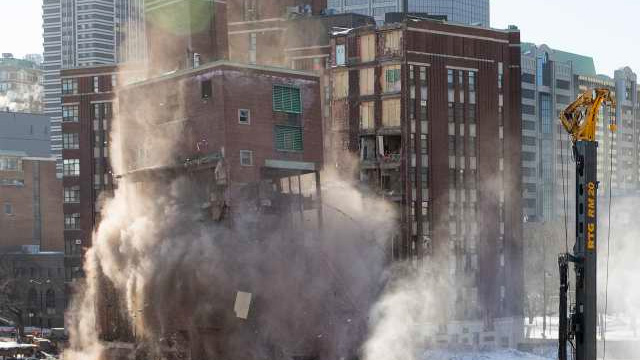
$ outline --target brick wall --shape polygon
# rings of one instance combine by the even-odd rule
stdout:
[[[61,181],[55,177],[55,160],[40,160],[33,158],[22,158],[22,172],[10,172],[6,171],[0,172],[0,178],[11,179],[21,179],[25,182],[23,186],[0,186],[0,230],[0,246],[5,248],[18,249],[24,245],[40,245],[42,251],[61,251],[63,247],[62,236],[62,216],[61,212],[62,194]],[[40,234],[37,233],[37,210],[35,201],[39,201],[40,212]],[[5,203],[12,208],[12,214],[6,214],[5,209]]]

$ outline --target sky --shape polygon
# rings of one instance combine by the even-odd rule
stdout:
[[[521,34],[521,41],[548,45],[552,48],[594,57],[596,72],[613,76],[614,70],[628,65],[636,74],[640,74],[640,0],[491,0],[491,25],[495,28],[506,28],[510,23],[519,27]]]
[[[491,0],[491,25],[496,28],[504,28],[512,24],[518,26],[521,31],[521,40],[538,44],[546,44],[553,48],[594,57],[597,72],[612,76],[615,69],[629,65],[636,73],[640,73],[640,0]],[[0,0],[0,52],[11,52],[20,57],[28,53],[42,53],[42,19],[41,0]]]
[[[18,57],[22,57],[26,54],[43,52],[42,41],[42,0],[0,0],[0,52],[5,53],[12,53]]]

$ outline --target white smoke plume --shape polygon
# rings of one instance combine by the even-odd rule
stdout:
[[[433,271],[418,268],[406,263],[394,266],[390,271],[390,277],[383,296],[379,299],[373,308],[370,323],[370,334],[363,348],[364,360],[415,360],[420,359],[423,351],[429,346],[426,340],[437,333],[437,323],[441,323],[447,319],[444,314],[446,295],[438,290],[448,291],[449,287],[439,283]]]

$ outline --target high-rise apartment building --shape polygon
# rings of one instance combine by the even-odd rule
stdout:
[[[616,108],[606,112],[601,110],[601,119],[596,128],[596,139],[599,144],[597,151],[598,157],[598,178],[600,182],[600,190],[599,195],[604,196],[609,192],[606,188],[611,181],[611,187],[614,193],[622,195],[628,195],[640,189],[640,179],[638,167],[640,162],[640,154],[638,150],[638,136],[640,132],[640,127],[637,110],[639,106],[637,94],[637,76],[630,68],[626,67],[615,71],[614,78],[604,75],[594,75],[590,76],[580,75],[576,76],[576,82],[575,96],[584,91],[600,87],[608,88],[616,97]],[[607,125],[613,120],[617,125],[617,132],[610,132]]]
[[[523,214],[525,222],[550,221],[556,219],[563,214],[565,196],[570,200],[574,191],[574,169],[570,161],[571,157],[569,136],[558,120],[559,113],[575,99],[576,76],[595,76],[595,66],[592,58],[580,55],[552,49],[545,45],[537,46],[526,42],[522,47],[521,67],[522,73],[522,136]],[[562,179],[565,180],[564,189]]]
[[[330,147],[337,151],[328,158],[332,164],[349,172],[356,171],[362,183],[397,205],[399,233],[392,246],[395,257],[423,265],[440,264],[438,270],[453,285],[442,290],[449,303],[441,321],[463,320],[485,324],[458,336],[470,338],[475,331],[493,331],[492,324],[507,320],[513,333],[499,331],[493,336],[496,341],[514,345],[521,331],[523,290],[521,196],[520,35],[518,29],[496,30],[447,24],[431,20],[410,21],[378,27],[363,27],[334,34],[332,41],[332,117],[325,127],[329,134]],[[351,169],[345,151],[360,158],[358,169]],[[453,328],[448,334],[456,338]]]
[[[51,117],[51,146],[53,155],[58,159],[58,174],[62,169],[61,156],[62,146],[61,123],[62,119],[60,69],[93,66],[140,58],[145,48],[141,46],[144,36],[137,33],[144,28],[139,22],[142,20],[140,0],[43,0],[44,58],[43,67],[44,81],[44,112]]]
[[[613,191],[627,194],[639,189],[638,118],[637,77],[629,67],[616,70],[614,78],[596,74],[594,62],[591,57],[560,51],[546,45],[522,44],[522,138],[523,210],[524,220],[530,222],[547,222],[562,217],[565,208],[573,209],[575,174],[571,151],[571,142],[569,136],[558,120],[559,113],[582,92],[596,88],[608,88],[616,97],[618,106],[610,111],[602,111],[596,130],[596,139],[598,143],[598,178],[601,182],[600,194],[605,195],[610,177]],[[607,124],[613,120],[617,122],[618,128],[615,133],[609,132]]]
[[[341,13],[351,12],[366,15],[373,16],[379,23],[385,21],[385,14],[391,12],[403,12],[406,5],[409,13],[425,13],[431,15],[447,16],[448,22],[486,27],[490,27],[490,4],[489,0],[328,0],[328,9],[332,9]]]
[[[628,66],[615,71],[614,76],[617,105],[615,110],[617,123],[618,126],[616,135],[617,143],[613,149],[617,157],[618,172],[614,173],[616,180],[614,183],[612,180],[612,188],[622,194],[626,194],[640,190],[640,124],[637,120],[638,114],[636,113],[639,101],[637,94],[638,90],[637,81],[637,76]]]

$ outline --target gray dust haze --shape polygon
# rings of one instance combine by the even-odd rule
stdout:
[[[93,246],[85,255],[86,283],[79,285],[68,314],[71,343],[64,359],[89,360],[106,358],[109,348],[99,334],[105,322],[99,303],[108,309],[121,308],[121,314],[106,314],[107,318],[120,316],[126,319],[127,330],[150,355],[170,351],[179,352],[186,342],[193,353],[207,359],[223,358],[290,358],[297,355],[317,355],[321,358],[347,358],[364,340],[370,308],[381,291],[387,244],[395,217],[390,206],[380,201],[365,197],[348,184],[328,174],[323,174],[324,226],[320,228],[309,218],[303,223],[293,223],[291,214],[285,214],[278,219],[266,219],[247,202],[238,204],[231,223],[218,223],[203,216],[201,191],[202,185],[187,176],[172,178],[151,175],[142,182],[122,176],[112,199],[104,199],[101,221],[93,237]],[[161,126],[153,123],[155,112],[166,110],[154,108],[157,98],[139,104],[136,114],[120,113],[113,122],[110,147],[113,170],[117,174],[125,174],[133,168],[156,168],[171,162],[176,143],[180,141],[181,125]],[[252,299],[247,320],[238,318],[234,312],[234,301],[238,291],[252,293]],[[131,138],[122,135],[133,122],[140,131]],[[255,224],[271,221],[266,231],[255,232]],[[185,109],[178,105],[174,118],[181,119]],[[109,289],[114,290],[117,299],[110,299]]]

